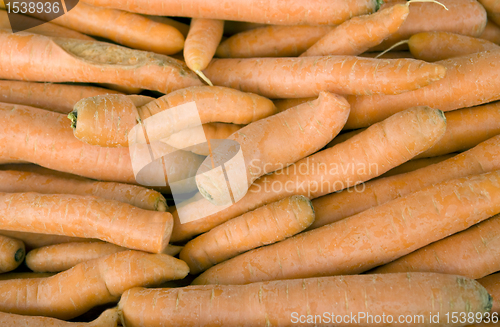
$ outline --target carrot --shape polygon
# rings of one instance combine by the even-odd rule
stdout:
[[[134,94],[138,94],[142,92],[143,90],[140,88],[139,88],[124,86],[116,84],[104,83],[100,83],[100,87],[101,86],[108,89],[114,90],[120,93],[128,94],[129,95]]]
[[[334,28],[333,26],[310,26],[306,25],[286,26],[273,25],[253,29],[236,34],[221,43],[217,49],[216,56],[223,58],[241,58],[264,57],[292,57],[297,56],[305,51],[322,37]]]
[[[109,147],[120,146],[128,146],[128,133],[137,123],[137,115],[143,121],[163,111],[194,101],[198,110],[201,123],[222,122],[240,124],[246,124],[271,115],[277,112],[273,102],[263,97],[223,87],[200,86],[187,88],[173,92],[139,107],[134,104],[130,97],[120,96],[101,96],[85,99],[76,104],[73,112],[69,117],[73,121],[74,135],[79,139],[90,144]],[[184,121],[180,118],[175,121],[169,122],[165,121],[156,135],[154,130],[148,129],[149,141],[167,138],[172,134],[194,126],[182,124],[189,123],[193,120]]]
[[[134,288],[124,293],[118,305],[119,310],[122,314],[122,324],[129,327],[204,326],[301,326],[376,326],[373,317],[394,317],[394,325],[403,325],[396,322],[398,316],[402,314],[419,318],[418,326],[450,326],[446,321],[446,313],[456,310],[460,312],[486,313],[491,307],[492,299],[484,288],[476,281],[459,276],[427,273],[411,273],[409,274],[338,276],[264,282],[245,285],[220,285],[192,286],[175,289],[156,289]],[[439,316],[439,321],[430,322],[430,316]],[[336,317],[343,318],[342,323],[335,323]]]
[[[479,38],[484,39],[489,41],[500,45],[500,27],[498,26],[494,23],[490,21],[489,20],[483,32],[479,37]]]
[[[354,0],[350,1],[312,0],[305,3],[299,0],[291,0],[271,3],[252,0],[230,0],[223,2],[216,2],[199,0],[169,1],[136,1],[131,3],[113,0],[85,0],[85,2],[96,6],[120,9],[132,12],[155,15],[203,18],[225,20],[231,20],[280,25],[335,25],[352,17],[373,12],[377,10],[379,2],[375,0]]]
[[[330,142],[328,143],[326,147],[332,147],[338,144],[346,141],[352,137],[366,130],[366,128],[360,128],[362,129],[358,129],[351,131],[345,132],[341,134],[336,137]]]
[[[451,158],[456,155],[456,153],[453,153],[440,156],[427,158],[418,159],[414,159],[400,165],[379,176],[379,178],[383,178],[410,172],[435,164],[436,164]]]
[[[277,99],[273,100],[273,102],[278,110],[280,112],[296,106],[303,103],[310,101],[315,99],[315,97],[310,97],[306,98],[297,98]]]
[[[491,294],[493,298],[493,306],[491,310],[491,312],[495,312],[500,314],[500,273],[496,273],[482,278],[478,280],[479,283],[484,287],[485,287],[489,294]]]
[[[437,184],[386,203],[337,222],[295,236],[281,242],[247,252],[213,267],[198,276],[193,284],[243,284],[266,280],[300,278],[318,276],[350,274],[359,273],[389,262],[438,240],[467,228],[500,212],[500,170],[489,173],[451,180]]]
[[[88,241],[91,239],[65,236],[35,233],[24,232],[20,232],[1,229],[0,234],[5,236],[21,240],[25,245],[27,251],[32,249],[41,247],[49,245],[57,244],[69,242],[81,242]]]
[[[192,18],[189,33],[186,39],[186,43],[183,51],[186,64],[189,68],[195,72],[210,85],[212,84],[204,75],[201,71],[204,70],[212,59],[221,40],[224,28],[224,21],[211,19]]]
[[[178,212],[173,213],[175,221],[172,237],[173,242],[187,239],[195,235],[206,231],[230,219],[261,206],[284,198],[293,195],[303,195],[311,199],[349,187],[373,178],[406,161],[430,147],[442,137],[446,128],[446,123],[441,111],[428,108],[414,108],[393,116],[381,123],[376,124],[347,141],[336,146],[316,153],[272,174],[262,177],[251,186],[244,198],[226,209],[221,210],[203,198],[196,199],[182,208],[186,223],[180,224]],[[214,214],[199,220],[200,212],[209,212],[214,209]]]
[[[31,278],[42,278],[49,277],[54,275],[54,273],[44,273],[24,272],[19,272],[21,273],[15,272],[9,272],[11,273],[6,273],[0,274],[0,280],[22,279]]]
[[[165,199],[161,193],[146,188],[133,185],[109,182],[101,182],[67,174],[49,170],[42,167],[31,165],[19,165],[15,166],[0,167],[0,192],[14,193],[25,192],[33,192],[45,194],[60,194],[91,195],[130,204],[137,207],[147,210],[167,211],[168,207]]]
[[[500,69],[500,50],[493,50],[436,62],[447,69],[446,77],[425,87],[415,90],[396,95],[380,95],[352,97],[347,98],[351,105],[351,113],[344,129],[354,129],[368,126],[397,112],[413,106],[426,105],[448,111],[482,104],[495,101],[500,99],[498,76]]]
[[[71,236],[86,238],[96,238],[132,249],[142,250],[148,252],[161,253],[167,247],[171,232],[173,223],[171,214],[167,212],[159,212],[140,209],[124,203],[90,196],[82,196],[62,194],[52,195],[46,195],[35,193],[0,193],[0,220],[2,228],[7,230]]]
[[[488,41],[477,38],[456,34],[445,32],[426,32],[413,35],[409,40],[408,43],[410,51],[415,58],[429,62],[433,62],[466,55],[489,50],[495,50],[500,49],[500,46]]]
[[[189,25],[183,23],[176,20],[161,16],[153,15],[142,15],[145,17],[153,21],[171,26],[175,28],[182,34],[184,38],[187,37],[189,30]]]
[[[196,85],[201,85],[201,81],[181,62],[163,55],[130,49],[103,42],[78,40],[63,38],[50,38],[45,36],[28,34],[20,32],[15,34],[0,33],[0,58],[2,65],[0,72],[0,78],[31,81],[64,82],[112,83],[125,86],[136,87],[167,93],[174,90]],[[37,56],[31,56],[34,52]],[[152,74],[156,78],[151,78]]]
[[[91,322],[86,323],[78,322],[68,322],[47,317],[37,316],[26,316],[0,312],[0,324],[4,327],[17,327],[21,326],[26,327],[118,327],[119,313],[116,308],[112,308],[105,311],[97,318]]]
[[[398,4],[370,15],[355,17],[347,21],[335,28],[319,40],[302,54],[301,57],[310,56],[341,55],[358,55],[377,45],[397,31],[406,19],[409,13],[409,7],[410,1],[406,5]]]
[[[228,158],[227,154],[233,152],[234,143],[230,142],[224,143],[212,150],[211,155],[204,160],[195,177],[198,189],[203,196],[215,205],[226,205],[239,200],[245,195],[248,187],[261,176],[288,166],[301,159],[323,148],[329,141],[335,137],[342,128],[349,114],[349,106],[345,98],[326,92],[321,92],[317,100],[303,104],[280,113],[249,124],[227,138],[228,141],[234,141],[239,145],[243,158],[245,167],[228,168],[227,172],[221,169],[213,169],[213,161],[218,162]],[[225,175],[247,176],[239,185],[232,185],[229,193],[226,184]],[[293,148],[288,148],[286,144],[293,144]]]
[[[292,236],[304,230],[314,221],[314,211],[310,200],[302,196],[292,196],[259,208],[231,220],[188,242],[180,254],[180,259],[187,263],[192,274],[197,274],[204,271],[214,265],[249,250],[265,245],[277,242]]]
[[[481,5],[483,5],[488,13],[500,13],[500,2],[496,0],[478,0]]]
[[[122,293],[131,287],[157,285],[169,280],[185,278],[189,270],[186,264],[182,261],[164,254],[149,254],[137,251],[124,251],[94,260],[84,262],[68,270],[47,278],[6,280],[0,281],[0,286],[3,291],[0,295],[0,311],[26,315],[40,315],[62,319],[71,319],[98,305],[117,301]]]
[[[13,270],[17,268],[21,263],[24,259],[25,255],[25,247],[23,242],[19,240],[4,236],[0,235],[0,273],[8,272]]]
[[[455,274],[476,279],[484,277],[495,272],[500,271],[500,239],[498,236],[498,231],[500,227],[500,216],[496,215],[485,221],[473,226],[466,230],[443,239],[428,245],[385,265],[379,267],[371,271],[373,274],[417,271],[422,272],[436,272],[448,274]]]

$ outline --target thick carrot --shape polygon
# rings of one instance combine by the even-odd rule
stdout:
[[[436,62],[448,69],[444,78],[425,87],[415,90],[396,95],[351,96],[347,98],[351,105],[351,113],[345,127],[347,129],[354,129],[368,126],[389,116],[394,113],[407,108],[420,105],[426,105],[447,111],[489,103],[500,99],[500,85],[498,75],[500,71],[500,50],[494,50]]]
[[[324,36],[302,54],[301,57],[308,56],[343,55],[358,55],[379,44],[397,31],[406,19],[409,13],[409,3],[406,5],[398,4],[373,14],[353,18],[336,27],[330,32]]]
[[[242,21],[269,24],[284,25],[332,25],[340,23],[352,17],[373,12],[377,10],[379,2],[375,0],[354,0],[350,1],[336,0],[311,0],[306,3],[300,0],[291,0],[276,2],[263,2],[255,0],[230,0],[223,2],[196,0],[185,0],[181,2],[173,0],[166,0],[162,1],[154,0],[127,2],[112,0],[86,0],[84,2],[97,6],[120,9],[132,12],[155,15],[189,17]]]
[[[446,313],[456,310],[460,312],[487,313],[491,308],[492,300],[487,291],[476,281],[459,276],[427,273],[411,273],[409,274],[338,276],[264,282],[245,285],[221,285],[191,286],[174,289],[156,289],[134,288],[124,293],[118,305],[124,326],[134,327],[197,326],[328,326],[376,326],[373,317],[392,316],[395,324],[389,324],[386,319],[385,326],[406,326],[411,324],[397,323],[397,317],[402,314],[419,318],[418,326],[449,326],[446,320]],[[438,321],[430,322],[430,316],[439,316]]]
[[[293,195],[303,195],[311,199],[349,187],[376,177],[408,160],[430,147],[442,137],[446,128],[445,118],[441,111],[433,109],[420,107],[411,109],[393,116],[383,122],[373,125],[365,131],[347,141],[336,146],[316,153],[272,174],[263,176],[252,185],[244,198],[228,208],[221,211],[219,207],[213,205],[203,198],[195,200],[183,207],[183,214],[188,222],[180,224],[177,211],[173,213],[175,221],[172,237],[173,241],[185,240],[195,235],[206,231],[230,219],[261,206],[284,198]],[[198,219],[200,212],[206,212],[213,208],[215,213],[202,219]]]
[[[250,185],[261,176],[288,166],[309,155],[321,149],[338,134],[344,125],[349,113],[349,105],[343,97],[326,92],[321,92],[317,100],[305,103],[277,114],[249,124],[230,136],[226,140],[238,142],[244,160],[245,167],[236,167],[227,173],[221,169],[213,169],[213,163],[224,159],[234,146],[232,142],[224,143],[212,150],[211,157],[207,157],[198,170],[196,177],[197,187],[201,194],[212,203],[216,205],[224,205],[232,203],[242,198]],[[231,196],[227,191],[225,174],[247,175],[242,181],[242,185],[231,185]],[[287,144],[294,144],[288,148]]]
[[[500,1],[494,0],[478,0],[481,5],[483,5],[488,13],[499,13],[500,15]]]
[[[488,292],[493,298],[493,308],[492,306],[491,312],[495,312],[500,314],[500,273],[496,273],[482,278],[478,280],[479,283],[484,287],[485,287]]]
[[[15,34],[0,33],[0,60],[2,64],[0,71],[0,78],[31,81],[110,83],[133,87],[137,87],[167,93],[177,89],[203,84],[198,77],[187,68],[182,62],[166,56],[149,52],[134,50],[104,42],[78,40],[63,38],[52,38],[19,32]]]
[[[359,273],[389,262],[438,240],[467,228],[500,212],[500,170],[490,173],[452,180],[440,183],[378,206],[337,222],[300,234],[278,243],[250,251],[228,260],[209,269],[196,278],[194,284],[244,284],[258,281]]]
[[[192,274],[197,274],[223,261],[249,250],[286,239],[304,230],[314,221],[314,211],[310,200],[302,196],[292,196],[259,208],[231,220],[188,242],[180,254],[180,259],[187,263]]]
[[[47,278],[6,280],[0,281],[0,286],[3,290],[0,295],[0,311],[17,314],[32,315],[40,315],[62,319],[71,319],[98,305],[117,301],[122,293],[131,287],[157,285],[169,280],[184,278],[190,270],[183,261],[164,254],[149,254],[137,251],[124,251],[98,259],[84,262],[66,271]]]
[[[305,51],[322,37],[334,28],[333,26],[311,26],[305,25],[285,26],[273,25],[254,29],[234,35],[221,43],[217,49],[216,56],[223,58],[241,58],[264,57],[292,57],[297,56]]]
[[[428,245],[385,265],[379,267],[369,272],[375,274],[384,273],[407,272],[435,272],[460,275],[475,279],[481,278],[493,273],[500,271],[500,239],[498,236],[498,231],[500,227],[500,216],[497,215],[466,230],[443,239]]]
[[[120,318],[117,308],[111,308],[103,312],[99,317],[92,321],[87,323],[77,322],[69,322],[52,318],[40,316],[26,316],[0,312],[0,324],[4,327],[81,327],[117,327]]]
[[[25,256],[25,247],[23,242],[19,240],[4,236],[0,235],[0,273],[8,272],[13,270],[17,268],[23,261]]]
[[[42,108],[66,114],[72,111],[75,104],[81,99],[106,94],[114,94],[119,92],[97,87],[62,84],[40,83],[0,80],[0,101],[6,103],[18,104]]]
[[[487,40],[446,32],[424,32],[413,35],[409,38],[408,43],[410,51],[415,58],[429,62],[433,62],[450,58],[472,54],[489,50],[495,50],[500,49],[500,46]]]
[[[169,25],[175,28],[182,34],[184,38],[187,37],[189,30],[189,25],[183,23],[176,20],[161,16],[153,15],[142,15],[145,17],[156,22],[164,24]]]
[[[489,20],[483,32],[479,37],[479,38],[484,39],[489,41],[500,45],[500,27],[498,26],[494,23],[490,21]]]
[[[0,219],[3,229],[15,231],[61,235],[88,238],[96,238],[129,248],[158,253],[163,252],[167,247],[173,225],[172,216],[169,212],[161,212],[145,210],[120,202],[89,196],[65,195],[67,194],[47,195],[35,193],[0,193]]]
[[[45,194],[62,194],[91,195],[111,200],[127,203],[140,208],[148,210],[167,211],[168,207],[165,198],[159,192],[135,185],[109,182],[101,182],[55,171],[32,165],[18,165],[14,166],[0,166],[0,192],[12,193],[27,192],[33,192]]]
[[[379,176],[381,178],[388,177],[414,171],[418,169],[426,167],[446,160],[451,158],[456,155],[456,153],[453,153],[440,156],[427,158],[418,159],[414,159],[404,163],[398,166]]]

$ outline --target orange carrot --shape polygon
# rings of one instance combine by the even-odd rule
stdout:
[[[198,0],[185,0],[181,2],[170,0],[159,1],[155,0],[128,2],[113,0],[86,0],[84,2],[97,6],[120,9],[128,11],[154,15],[204,18],[224,20],[231,20],[282,25],[335,25],[352,17],[373,12],[377,10],[379,2],[375,0],[354,0],[350,1],[312,0],[305,3],[299,0],[290,0],[282,2],[262,2],[254,0],[231,0],[223,2],[218,2]]]
[[[111,309],[108,309],[102,313],[99,317],[92,321],[87,323],[77,322],[68,322],[47,317],[37,316],[26,316],[0,312],[0,324],[4,327],[21,327],[19,326],[28,327],[118,327],[119,313],[115,307]]]
[[[343,23],[324,36],[308,49],[308,50],[301,54],[301,57],[308,56],[342,55],[358,55],[379,44],[397,31],[404,22],[409,13],[409,3],[405,5],[398,4],[370,15],[355,17],[350,20]]]
[[[463,231],[428,245],[385,265],[379,267],[369,272],[376,274],[384,273],[407,272],[436,272],[448,274],[454,274],[476,279],[484,277],[495,272],[500,271],[500,239],[498,236],[498,231],[500,227],[500,216],[498,215],[486,220]]]
[[[447,59],[455,57],[462,56],[484,51],[500,49],[500,46],[488,41],[477,38],[456,34],[445,32],[425,32],[413,35],[409,40],[408,43],[410,51],[415,58],[429,62],[433,62]]]
[[[500,27],[498,26],[494,23],[490,21],[489,20],[483,32],[479,37],[479,38],[484,39],[489,41],[500,45]]]
[[[45,194],[62,194],[91,195],[111,200],[127,203],[143,209],[150,210],[166,211],[168,207],[165,198],[158,192],[146,188],[133,185],[109,182],[100,182],[72,175],[49,170],[44,168],[32,165],[19,165],[15,166],[0,167],[0,192],[14,193],[23,192],[33,192]]]
[[[483,5],[488,13],[499,13],[500,15],[500,2],[496,0],[478,0],[481,5]]]
[[[244,284],[258,281],[359,273],[389,262],[438,240],[467,228],[500,212],[500,170],[490,173],[452,180],[423,189],[342,220],[290,238],[284,241],[247,252],[210,268],[195,279],[194,284]]]
[[[310,200],[302,196],[292,196],[259,208],[235,218],[188,242],[180,254],[180,259],[187,263],[192,274],[198,274],[216,264],[249,250],[265,245],[277,242],[292,236],[304,230],[314,221],[314,211]]]
[[[342,128],[349,114],[349,106],[345,98],[326,92],[321,92],[318,99],[298,106],[258,121],[249,124],[230,136],[226,140],[238,142],[243,158],[246,167],[237,168],[233,173],[246,175],[246,180],[242,180],[243,187],[232,185],[231,196],[227,191],[225,174],[232,174],[221,170],[213,170],[213,163],[225,158],[234,146],[231,142],[224,143],[212,150],[211,157],[207,157],[198,170],[196,177],[197,187],[201,194],[212,203],[216,205],[224,205],[229,204],[242,198],[250,185],[261,176],[288,166],[301,159],[319,150],[335,137]],[[287,144],[295,144],[290,149]]]
[[[381,178],[383,178],[401,174],[414,171],[418,169],[426,167],[446,160],[451,158],[456,155],[456,153],[453,153],[440,156],[427,158],[418,159],[414,159],[400,165],[379,176]]]
[[[445,118],[441,111],[433,109],[420,107],[411,109],[393,116],[382,122],[374,125],[349,140],[334,147],[316,153],[272,174],[263,176],[252,185],[243,199],[222,211],[203,198],[197,198],[183,208],[186,220],[195,220],[180,225],[177,211],[173,213],[175,219],[172,242],[188,239],[193,236],[206,231],[230,219],[261,206],[284,198],[293,195],[303,195],[311,199],[349,187],[373,178],[406,161],[430,147],[440,139],[444,133],[446,128]],[[214,206],[216,213],[202,219],[198,219],[200,211],[210,210]]]
[[[204,73],[215,85],[221,85],[259,94],[271,98],[294,98],[318,96],[320,91],[327,91],[340,94],[354,94],[358,95],[377,94],[396,94],[425,86],[444,77],[447,71],[443,66],[425,63],[411,59],[377,59],[348,56],[327,56],[323,57],[287,58],[218,59],[213,60]],[[401,70],[409,73],[401,74]]]
[[[183,23],[176,20],[161,16],[153,15],[142,15],[145,17],[153,21],[171,26],[175,28],[182,34],[184,38],[187,37],[189,30],[189,25]]]
[[[142,250],[147,252],[162,253],[168,245],[173,223],[171,213],[145,210],[120,202],[89,196],[82,196],[61,194],[53,195],[44,195],[36,193],[0,193],[0,219],[3,229],[15,231],[62,235],[87,238],[96,238],[132,249]]]
[[[234,35],[221,43],[217,49],[216,56],[223,58],[241,58],[264,57],[292,57],[297,56],[306,50],[335,27],[331,26],[310,26],[306,25],[286,26],[273,25],[254,29]]]
[[[500,314],[500,273],[496,273],[482,278],[478,280],[479,283],[484,287],[485,287],[489,294],[491,294],[493,298],[493,306],[491,310],[491,312],[495,312]]]
[[[396,323],[397,317],[403,314],[412,317],[419,317],[419,326],[449,326],[446,320],[446,314],[453,311],[486,314],[491,308],[492,300],[487,291],[477,281],[459,276],[427,273],[411,273],[409,274],[338,276],[264,282],[245,285],[221,285],[191,286],[175,289],[156,289],[134,288],[124,293],[118,305],[119,310],[122,314],[122,325],[129,327],[199,326],[278,326],[282,327],[301,326],[375,326],[374,317],[393,317],[395,325],[412,325]],[[431,316],[439,317],[438,321],[429,321]]]
[[[17,268],[21,263],[24,259],[25,255],[25,247],[23,242],[19,240],[4,236],[0,235],[0,273],[8,272],[13,270]]]
[[[137,251],[125,251],[98,259],[89,261],[79,264],[71,269],[48,278],[23,279],[7,280],[0,281],[0,286],[3,291],[0,295],[0,311],[17,314],[32,315],[40,315],[62,319],[71,319],[98,305],[117,301],[122,293],[130,288],[139,286],[158,285],[168,280],[185,278],[189,270],[185,262],[163,254],[148,254]]]
[[[54,82],[73,82],[112,83],[125,86],[136,87],[167,93],[174,90],[196,85],[201,85],[201,81],[182,62],[163,55],[130,49],[103,42],[78,40],[62,38],[52,38],[20,32],[15,34],[0,33],[0,60],[2,64],[0,71],[0,78],[5,79]]]
[[[20,232],[7,230],[0,230],[0,234],[5,236],[21,240],[25,245],[27,251],[32,249],[50,245],[71,242],[83,242],[92,240],[90,239],[65,236],[35,233],[24,232]]]
[[[420,105],[426,105],[447,111],[479,105],[500,99],[500,86],[498,76],[500,69],[500,50],[494,50],[446,60],[437,63],[447,68],[446,77],[425,87],[415,90],[396,95],[380,95],[352,97],[348,97],[351,107],[351,113],[345,127],[347,129],[354,129],[368,126],[389,116],[394,113],[407,108]],[[463,90],[474,90],[469,92]]]

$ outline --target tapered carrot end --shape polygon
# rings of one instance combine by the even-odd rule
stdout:
[[[195,73],[204,81],[209,85],[212,86],[214,86],[212,82],[204,75],[202,71],[198,70],[195,70]]]

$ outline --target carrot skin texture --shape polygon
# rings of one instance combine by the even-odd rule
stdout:
[[[419,107],[410,109],[393,116],[383,122],[372,126],[364,132],[335,147],[318,152],[270,175],[263,176],[250,187],[245,197],[230,207],[207,217],[186,223],[180,225],[177,211],[172,212],[175,220],[172,237],[172,241],[186,240],[193,236],[206,231],[230,219],[261,206],[292,195],[303,195],[311,199],[349,187],[373,178],[406,161],[435,144],[444,134],[446,127],[444,116],[439,110]],[[185,206],[185,215],[197,216],[200,210],[212,205],[207,200],[201,198]],[[283,186],[276,190],[273,185]]]
[[[493,299],[493,306],[491,312],[495,312],[500,314],[500,273],[496,273],[482,278],[478,280],[479,283],[484,287],[485,287],[489,294],[492,295]]]
[[[440,320],[435,326],[447,326],[445,313],[455,310],[478,312],[487,312],[491,307],[491,298],[484,288],[475,281],[458,276],[439,274],[410,273],[410,274],[339,276],[265,282],[246,285],[220,285],[192,286],[170,289],[156,289],[134,288],[124,293],[118,306],[122,313],[125,326],[132,327],[202,326],[296,326],[298,315],[321,315],[327,312],[333,312],[340,316],[349,316],[354,312],[366,312],[374,316],[383,314],[397,316],[401,313],[426,316],[423,325],[433,325],[428,321],[430,312],[434,315],[440,312]],[[442,306],[432,306],[432,300],[436,297],[444,300]],[[313,322],[303,319],[299,326],[319,326]],[[399,295],[406,292],[413,294],[400,300]],[[323,321],[322,326],[333,326],[334,324]],[[369,326],[366,322],[352,325]],[[195,309],[199,314],[191,314]],[[404,326],[395,322],[394,326]],[[297,319],[294,324],[294,311]],[[248,309],[241,313],[243,307]]]
[[[120,202],[98,198],[93,196],[81,196],[61,194],[57,195],[46,195],[35,193],[0,193],[0,219],[3,228],[8,230],[60,235],[88,238],[96,238],[129,248],[141,250],[148,252],[161,253],[167,247],[171,232],[173,223],[172,215],[167,212],[159,212],[140,209]]]
[[[119,315],[117,308],[112,308],[105,311],[97,318],[93,321],[87,323],[75,322],[69,322],[53,318],[38,316],[26,316],[6,313],[0,312],[0,324],[4,327],[21,327],[19,326],[28,327],[118,327]]]
[[[194,71],[200,71],[206,68],[213,57],[219,44],[223,34],[224,25],[224,21],[209,19],[201,19],[193,18],[191,22],[189,33],[186,39],[186,43],[184,47],[184,56],[187,66]]]
[[[195,279],[194,284],[244,284],[258,281],[300,278],[333,275],[356,274],[389,262],[438,240],[467,228],[500,212],[500,170],[489,173],[451,180],[446,182],[437,184],[386,203],[337,222],[300,234],[278,243],[250,251],[210,268]]]
[[[185,278],[189,270],[184,262],[167,255],[159,254],[154,255],[136,251],[125,251],[101,258],[82,263],[66,271],[47,278],[6,280],[0,281],[0,285],[4,291],[0,295],[0,309],[5,312],[28,315],[42,315],[62,319],[71,319],[98,305],[117,301],[122,293],[130,288],[140,286],[158,285],[168,280]],[[75,285],[78,285],[78,292],[75,292]]]
[[[488,21],[486,26],[483,32],[479,37],[479,38],[487,40],[496,44],[500,45],[500,27],[494,23],[490,21]]]
[[[323,57],[283,58],[216,59],[214,59],[203,73],[216,85],[227,86],[247,92],[253,92],[269,98],[291,98],[314,97],[318,96],[321,90],[344,95],[395,94],[423,87],[442,78],[446,75],[446,69],[441,65],[423,63],[412,59],[377,59],[348,56],[325,56]],[[409,72],[401,76],[401,70]],[[365,78],[368,73],[371,77]],[[282,78],[287,75],[287,79]]]
[[[3,273],[11,271],[15,269],[23,262],[25,255],[25,246],[23,242],[19,240],[4,236],[0,235],[0,273]]]

